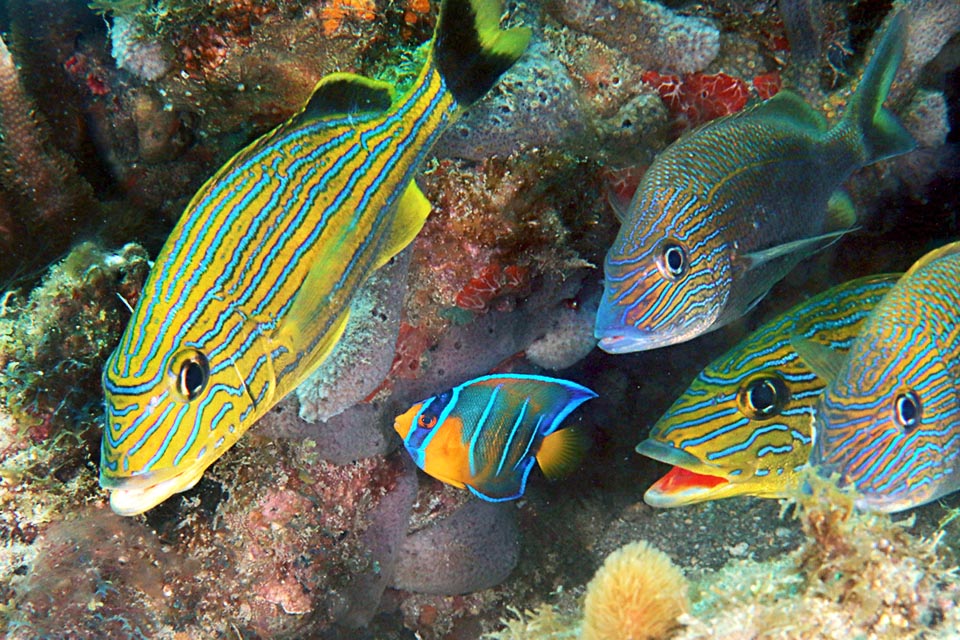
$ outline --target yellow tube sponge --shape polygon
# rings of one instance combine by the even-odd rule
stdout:
[[[642,541],[628,544],[610,554],[587,586],[581,640],[650,640],[667,638],[678,626],[677,618],[689,610],[688,583],[681,571],[666,554]]]

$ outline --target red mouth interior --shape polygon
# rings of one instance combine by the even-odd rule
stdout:
[[[672,493],[691,488],[711,488],[729,482],[721,477],[703,474],[699,474],[681,467],[675,466],[664,476],[652,486],[663,493]]]

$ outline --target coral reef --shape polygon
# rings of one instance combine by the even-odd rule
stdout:
[[[72,234],[63,232],[72,228],[76,219],[85,217],[94,206],[93,194],[89,184],[79,175],[73,161],[51,143],[52,135],[36,112],[20,81],[18,69],[6,44],[0,39],[0,122],[3,128],[3,136],[0,145],[0,181],[4,188],[4,207],[14,209],[19,215],[6,214],[0,238],[6,254],[16,260],[26,260],[32,254],[38,237],[50,237],[61,250]],[[11,262],[0,268],[0,277],[10,274]]]
[[[684,638],[803,637],[949,638],[959,626],[955,520],[943,522],[944,508],[930,504],[899,523],[850,511],[846,498],[819,490],[801,500],[797,518],[778,519],[776,503],[740,499],[664,513],[641,503],[643,490],[663,469],[633,453],[637,441],[701,367],[766,318],[837,280],[904,268],[928,246],[957,235],[957,44],[960,10],[953,0],[897,0],[911,18],[910,42],[890,103],[922,146],[917,153],[864,170],[847,185],[863,215],[862,228],[800,266],[745,318],[686,346],[616,358],[593,350],[592,324],[601,263],[618,225],[609,203],[623,207],[653,156],[682,131],[789,87],[835,120],[843,108],[889,3],[716,0],[695,4],[641,0],[552,0],[547,3],[507,3],[507,21],[529,25],[536,35],[528,55],[440,139],[418,182],[434,209],[410,250],[355,308],[356,335],[310,384],[280,404],[193,489],[134,519],[112,515],[96,482],[103,414],[100,369],[135,304],[152,257],[198,186],[240,148],[299,109],[320,77],[337,69],[407,83],[435,22],[438,3],[421,0],[212,0],[97,0],[91,4],[40,0],[9,0],[0,16],[0,395],[0,633],[8,637],[315,638],[552,639],[581,637],[587,582],[615,549],[641,539],[668,554],[692,582],[692,603],[675,634]],[[536,372],[546,368],[602,393],[579,420],[594,444],[575,475],[552,483],[535,470],[523,499],[507,506],[482,503],[416,472],[390,426],[412,403],[491,370]]]
[[[662,5],[646,0],[630,0],[614,2],[608,0],[572,1],[556,0],[553,10],[561,21],[576,30],[591,34],[625,53],[637,64],[646,68],[656,68],[665,73],[689,73],[705,69],[719,53],[719,30],[706,19],[678,15]]]
[[[858,513],[853,508],[854,495],[843,494],[827,481],[811,477],[813,491],[799,498],[797,514],[807,538],[800,548],[790,554],[763,561],[744,559],[732,562],[718,571],[705,573],[693,581],[691,601],[671,631],[669,623],[656,634],[645,635],[643,626],[623,627],[607,636],[588,635],[589,593],[583,607],[583,620],[568,604],[546,605],[502,619],[503,629],[485,636],[494,640],[560,639],[574,637],[666,637],[688,640],[698,639],[731,640],[748,637],[821,638],[858,637],[889,638],[953,638],[960,618],[960,588],[951,559],[943,557],[942,528],[929,539],[908,532],[913,520],[894,522],[889,516]],[[652,595],[685,600],[686,583],[682,578]],[[598,582],[608,563],[613,566],[621,552],[613,552],[594,580]],[[658,574],[654,567],[644,566],[638,570],[641,575]],[[613,615],[626,615],[623,607],[613,607]],[[625,557],[636,558],[636,548]]]
[[[50,270],[42,285],[31,292],[27,301],[13,292],[6,294],[0,316],[0,371],[4,375],[0,389],[0,406],[16,419],[21,434],[34,443],[58,436],[64,430],[73,431],[78,423],[94,424],[93,412],[99,420],[100,370],[127,321],[130,307],[135,304],[149,268],[145,252],[137,245],[128,245],[115,253],[109,253],[91,243],[82,243]]]
[[[125,15],[118,15],[113,18],[110,29],[111,53],[119,68],[123,69],[144,80],[155,81],[164,75],[171,67],[171,49],[159,40],[148,40],[141,32],[138,24]]]
[[[813,479],[814,491],[799,500],[799,515],[808,539],[791,557],[761,564],[745,561],[728,567],[700,583],[686,631],[677,638],[733,638],[762,635],[786,635],[790,637],[869,637],[886,638],[953,637],[960,615],[955,571],[938,552],[939,536],[920,538],[907,532],[910,522],[892,522],[889,517],[854,512],[852,495],[843,495],[825,481]]]

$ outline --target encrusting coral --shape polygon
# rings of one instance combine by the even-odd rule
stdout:
[[[51,145],[50,136],[21,83],[17,67],[7,45],[0,39],[0,124],[2,131],[0,142],[0,182],[9,194],[4,200],[10,200],[19,215],[10,215],[12,229],[0,228],[8,252],[21,259],[27,258],[31,253],[37,236],[46,236],[45,241],[59,243],[62,249],[70,236],[62,232],[74,226],[74,221],[96,205],[91,187],[78,173],[71,159]],[[0,267],[0,276],[6,269]],[[61,233],[52,233],[55,228]]]

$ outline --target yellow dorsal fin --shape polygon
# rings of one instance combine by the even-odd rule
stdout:
[[[935,261],[947,256],[960,253],[960,241],[951,243],[929,252],[916,261],[904,275],[903,278],[907,278],[913,274],[918,270],[930,264]]]
[[[425,221],[431,210],[431,205],[425,196],[418,187],[415,181],[411,181],[403,193],[397,206],[397,211],[387,235],[382,242],[374,269],[378,269],[412,242],[423,226]]]
[[[572,472],[579,464],[585,451],[589,445],[589,441],[585,434],[579,429],[574,427],[556,431],[544,438],[538,451],[536,457],[538,463],[545,476],[550,479],[557,479]]]

